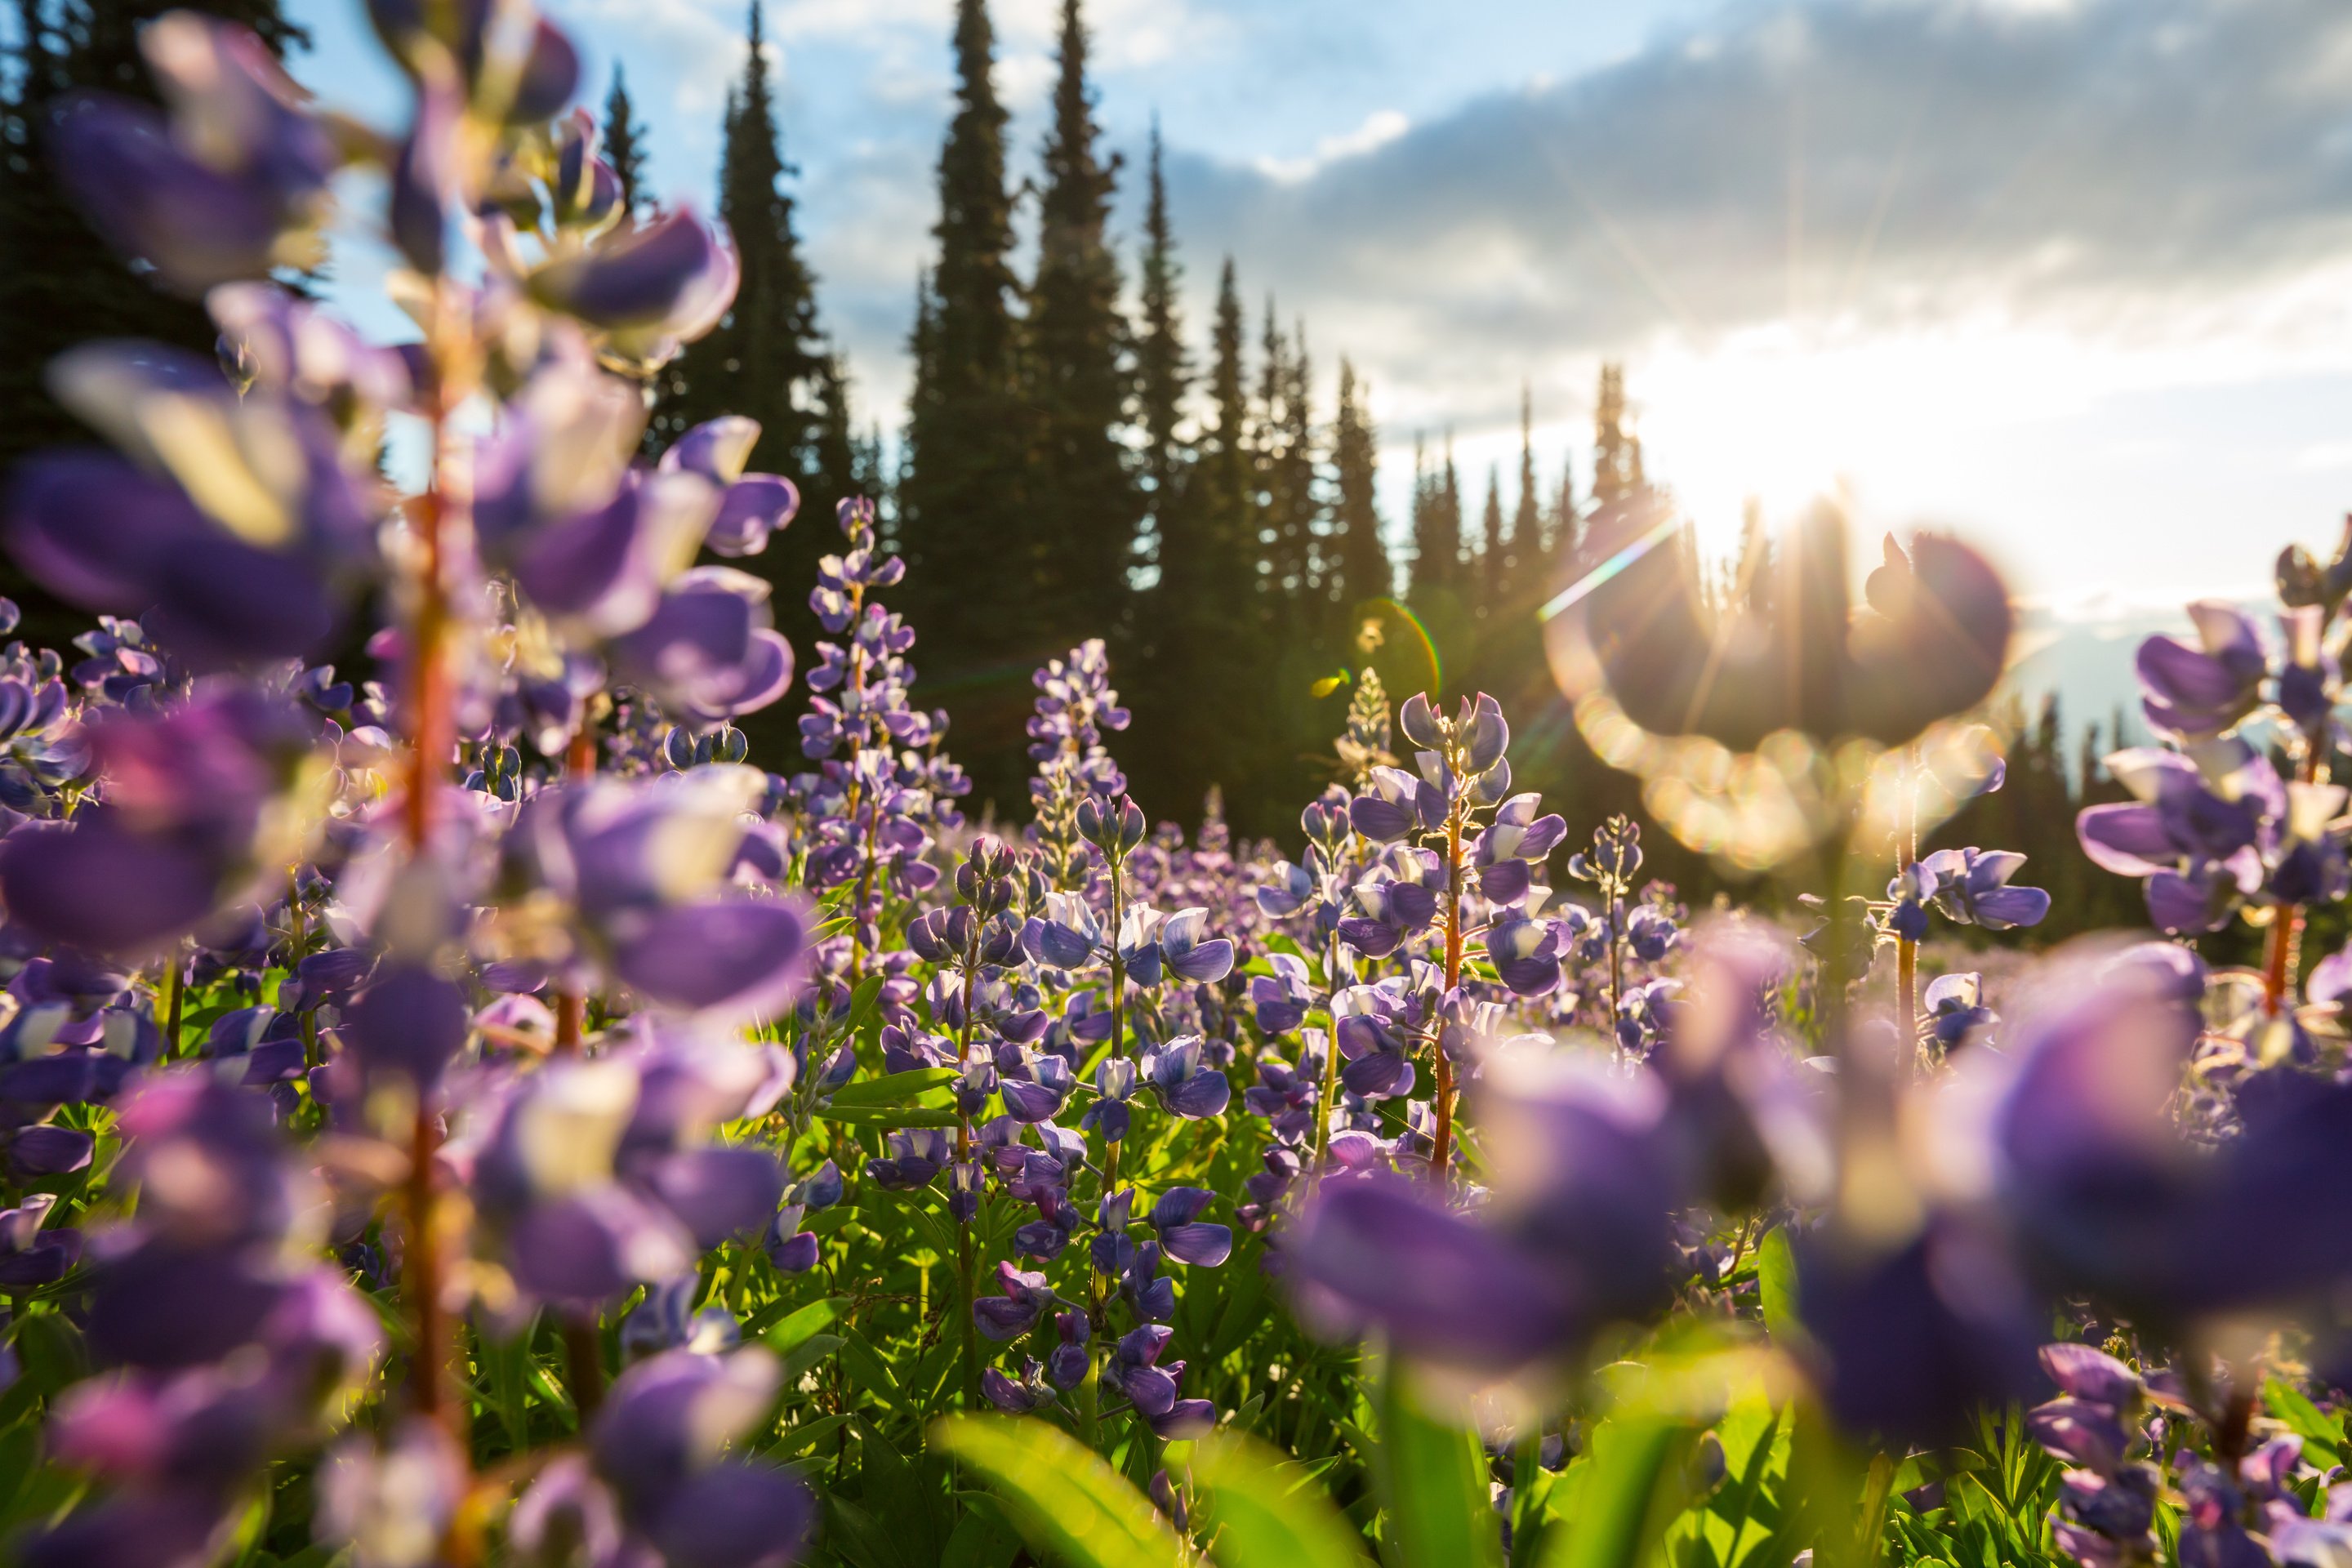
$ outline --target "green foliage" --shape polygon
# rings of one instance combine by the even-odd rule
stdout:
[[[1380,1382],[1378,1446],[1380,1479],[1388,1511],[1383,1544],[1397,1565],[1440,1563],[1483,1566],[1500,1563],[1499,1533],[1489,1503],[1486,1470],[1475,1434],[1434,1418],[1424,1411],[1405,1376],[1392,1366]]]
[[[1318,1486],[1312,1472],[1262,1443],[1232,1434],[1216,1434],[1198,1445],[1190,1473],[1202,1496],[1202,1532],[1209,1541],[1211,1556],[1224,1568],[1369,1568],[1360,1537]]]
[[[970,1415],[943,1422],[932,1431],[932,1443],[974,1472],[994,1491],[1028,1544],[1070,1568],[1164,1568],[1194,1560],[1182,1541],[1165,1524],[1146,1499],[1105,1461],[1047,1423]]]

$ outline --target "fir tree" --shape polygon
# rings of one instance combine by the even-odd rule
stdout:
[[[800,487],[804,523],[778,532],[763,553],[734,563],[771,582],[778,626],[802,649],[821,635],[805,599],[819,557],[836,544],[830,522],[835,503],[854,489],[845,374],[819,330],[812,275],[803,257],[794,226],[794,202],[782,182],[797,171],[782,158],[761,0],[751,0],[743,77],[730,96],[719,184],[719,213],[732,236],[741,271],[735,301],[717,329],[688,349],[659,378],[647,446],[662,447],[698,423],[727,414],[758,420],[762,431],[749,461],[754,469],[782,474]],[[778,707],[745,724],[762,761],[782,762],[793,734],[789,712]]]
[[[1212,786],[1222,785],[1239,808],[1238,827],[1244,832],[1264,830],[1255,818],[1252,772],[1265,745],[1265,616],[1261,608],[1249,403],[1243,360],[1243,313],[1231,258],[1223,265],[1213,328],[1207,417],[1195,463],[1160,521],[1160,576],[1148,617],[1152,651],[1143,687],[1150,722],[1137,724],[1138,741],[1158,751],[1151,768],[1131,775],[1149,809],[1162,815],[1189,814]]]
[[[1573,454],[1563,453],[1559,488],[1547,526],[1546,554],[1564,570],[1576,566],[1581,560],[1585,543],[1581,510],[1576,499],[1573,479]]]
[[[1177,308],[1181,270],[1176,259],[1162,171],[1160,137],[1155,117],[1150,135],[1137,351],[1138,412],[1143,440],[1140,468],[1154,540],[1163,540],[1183,468],[1178,432],[1189,383],[1189,369]]]
[[[1351,363],[1341,359],[1332,447],[1336,478],[1335,598],[1344,614],[1364,602],[1391,595],[1392,574],[1376,507],[1377,437]]]
[[[1427,467],[1424,438],[1417,432],[1414,443],[1414,471],[1411,523],[1413,555],[1411,571],[1411,593],[1416,604],[1425,608],[1431,592],[1450,583],[1440,531],[1440,498]]]
[[[633,103],[626,89],[622,68],[616,63],[604,107],[603,134],[605,159],[618,177],[625,210],[634,216],[649,209],[653,204],[645,185],[646,129],[635,119]]]
[[[1142,510],[1122,434],[1130,384],[1120,362],[1127,330],[1119,311],[1120,276],[1106,234],[1119,160],[1098,156],[1091,91],[1087,81],[1087,37],[1077,0],[1064,0],[1053,122],[1044,148],[1037,269],[1029,293],[1023,373],[1026,405],[1036,421],[1026,522],[1040,591],[1027,616],[1034,634],[1054,649],[1118,629]]]
[[[1515,577],[1531,577],[1539,583],[1547,557],[1532,438],[1531,393],[1523,382],[1521,404],[1521,446],[1517,502],[1510,529],[1506,571]]]
[[[1021,616],[1007,612],[1036,593],[1035,561],[1025,547],[1028,421],[1020,415],[1011,302],[1017,286],[1007,258],[1013,237],[1003,141],[1006,116],[992,84],[993,36],[983,0],[958,0],[953,44],[959,76],[956,105],[940,160],[939,252],[913,338],[914,374],[897,525],[910,565],[911,618],[923,628],[926,673],[969,691],[959,752],[972,772],[978,798],[1010,805],[1022,799],[1020,737],[1029,656],[1041,650]]]
[[[1483,592],[1482,611],[1492,613],[1501,606],[1507,581],[1507,546],[1498,465],[1490,465],[1489,479],[1482,521],[1480,559]]]

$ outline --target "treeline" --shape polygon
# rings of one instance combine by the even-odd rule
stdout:
[[[730,315],[654,384],[650,452],[700,418],[736,411],[762,423],[754,466],[793,477],[804,493],[804,518],[745,565],[772,582],[779,620],[804,656],[818,632],[804,603],[839,496],[872,494],[914,573],[894,598],[919,631],[918,696],[954,716],[951,746],[1003,815],[1025,816],[1024,723],[1034,666],[1090,635],[1110,639],[1117,682],[1138,713],[1118,749],[1136,792],[1155,816],[1193,822],[1213,789],[1237,830],[1292,837],[1299,805],[1328,780],[1352,672],[1374,665],[1391,692],[1493,690],[1514,719],[1518,779],[1581,826],[1640,806],[1636,785],[1590,754],[1550,675],[1537,612],[1544,601],[1674,510],[1647,473],[1619,366],[1601,371],[1590,452],[1540,463],[1524,394],[1517,464],[1465,477],[1446,436],[1417,444],[1409,513],[1391,532],[1381,516],[1370,389],[1342,353],[1325,372],[1303,322],[1245,293],[1234,258],[1222,258],[1210,320],[1185,319],[1182,260],[1155,126],[1139,172],[1103,146],[1080,5],[1065,0],[1051,110],[1034,179],[1015,177],[985,0],[959,0],[954,34],[956,102],[938,165],[937,245],[915,300],[912,401],[896,443],[852,426],[849,366],[825,331],[799,232],[761,6],[753,0],[744,70],[726,101],[717,206],[740,250],[743,283]],[[41,388],[42,366],[86,337],[136,334],[207,349],[214,331],[201,311],[119,267],[57,193],[40,150],[48,104],[78,87],[147,92],[135,35],[169,0],[24,0],[0,84],[0,468],[33,447],[86,437]],[[2070,826],[2083,795],[2112,793],[2088,757],[2067,766],[2054,708],[2021,723],[2007,790],[1972,806],[1937,839],[2023,848],[2065,918],[2097,925],[2137,919],[2129,888],[2081,860]],[[648,135],[617,68],[602,110],[608,152],[635,210],[652,210],[644,174]],[[1650,868],[1700,902],[1715,890],[1710,871],[1654,832]],[[279,48],[303,41],[270,0],[216,0],[204,7],[250,25]],[[797,760],[790,701],[753,728],[756,760],[786,769]],[[12,580],[36,639],[60,645],[82,626]],[[1758,581],[1769,539],[1752,519],[1743,560],[1725,566],[1723,592]],[[1114,199],[1126,178],[1142,183],[1140,231],[1113,233]],[[1034,239],[1027,277],[1014,265],[1024,202]]]

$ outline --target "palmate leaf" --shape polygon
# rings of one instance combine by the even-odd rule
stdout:
[[[931,1444],[977,1472],[1003,1504],[1013,1523],[1032,1549],[1069,1568],[1179,1568],[1198,1561],[1147,1500],[1096,1454],[1046,1422],[973,1415],[944,1419],[931,1427]]]
[[[1290,1462],[1269,1446],[1238,1433],[1222,1430],[1199,1443],[1191,1468],[1193,1481],[1199,1489],[1212,1558],[1224,1568],[1370,1568],[1359,1537],[1305,1467]]]
[[[1491,1508],[1483,1451],[1474,1433],[1436,1421],[1420,1406],[1394,1363],[1381,1375],[1379,1394],[1378,1469],[1397,1558],[1404,1564],[1460,1564],[1466,1568],[1500,1568],[1500,1525]]]

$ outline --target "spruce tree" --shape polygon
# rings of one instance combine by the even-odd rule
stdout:
[[[1576,499],[1573,478],[1573,453],[1562,454],[1560,486],[1548,523],[1546,543],[1548,555],[1563,572],[1580,563],[1586,544],[1582,511]]]
[[[1531,392],[1523,382],[1521,404],[1521,446],[1517,503],[1511,525],[1506,571],[1515,579],[1539,583],[1547,560],[1535,458],[1532,446]]]
[[[605,103],[603,133],[605,158],[619,179],[625,211],[635,216],[652,206],[650,193],[645,188],[646,128],[635,119],[633,103],[626,89],[622,68],[616,63]]]
[[[1591,512],[1585,524],[1589,553],[1600,558],[1622,547],[1648,521],[1654,499],[1646,479],[1640,441],[1633,430],[1625,399],[1622,365],[1612,363],[1602,364],[1595,409],[1595,439]]]
[[[1025,523],[1040,591],[1024,616],[1042,648],[1059,649],[1090,636],[1120,634],[1142,503],[1122,437],[1130,384],[1121,362],[1127,330],[1119,310],[1120,278],[1106,231],[1119,160],[1101,157],[1086,72],[1088,39],[1077,0],[1064,0],[1052,123],[1044,147],[1036,272],[1029,292],[1022,368],[1025,405],[1035,423]]]
[[[1143,439],[1140,465],[1145,503],[1155,540],[1164,540],[1182,470],[1183,457],[1178,436],[1189,379],[1188,359],[1177,310],[1181,270],[1177,261],[1163,180],[1160,138],[1156,117],[1150,133],[1136,358],[1139,423]]]
[[[1270,732],[1264,715],[1267,617],[1261,601],[1255,489],[1243,351],[1244,323],[1234,264],[1226,258],[1213,326],[1208,416],[1196,462],[1163,526],[1160,578],[1151,616],[1155,667],[1150,687],[1158,696],[1154,715],[1164,751],[1160,783],[1138,775],[1139,789],[1157,784],[1163,794],[1146,802],[1155,813],[1190,815],[1211,786],[1221,786],[1236,809],[1235,828],[1246,834],[1272,826],[1257,818],[1253,783]]]
[[[939,251],[912,341],[914,370],[897,528],[910,565],[911,618],[922,627],[925,675],[970,693],[957,715],[962,734],[957,751],[974,775],[977,800],[1015,809],[1023,800],[1022,716],[1029,689],[1024,661],[1042,650],[1015,607],[1031,600],[1041,586],[1025,522],[1029,421],[1020,413],[1012,302],[1017,285],[1010,265],[1013,203],[1006,185],[1003,132],[1007,116],[992,84],[993,37],[983,0],[958,0],[953,44],[958,70],[957,103],[940,160]]]
[[[1441,559],[1448,584],[1458,585],[1461,574],[1465,538],[1462,492],[1454,455],[1453,436],[1449,429],[1445,441],[1442,466],[1437,482],[1438,511],[1436,526]]]
[[[1381,535],[1376,502],[1377,437],[1351,363],[1341,359],[1333,439],[1336,492],[1335,526],[1336,582],[1334,597],[1344,616],[1351,616],[1356,606],[1367,601],[1389,596],[1392,591],[1392,570]]]
[[[1489,479],[1482,521],[1480,555],[1482,584],[1481,612],[1491,614],[1500,609],[1507,584],[1507,546],[1498,465],[1490,465]]]
[[[1427,468],[1424,438],[1417,432],[1414,443],[1414,475],[1411,521],[1413,555],[1411,570],[1411,594],[1417,606],[1425,608],[1431,593],[1449,583],[1440,531],[1440,503],[1435,486]]]
[[[754,469],[782,474],[800,487],[803,520],[775,535],[763,553],[733,563],[770,582],[777,625],[803,651],[821,633],[805,600],[821,556],[838,545],[831,522],[835,504],[854,490],[845,376],[819,328],[812,275],[802,254],[784,179],[797,172],[782,157],[761,0],[753,0],[749,12],[744,74],[730,95],[719,184],[719,213],[733,238],[741,271],[735,301],[716,330],[691,346],[658,376],[647,446],[657,450],[699,422],[727,414],[757,419],[762,431],[749,460]],[[744,725],[763,763],[781,766],[794,746],[790,713],[780,706]]]

